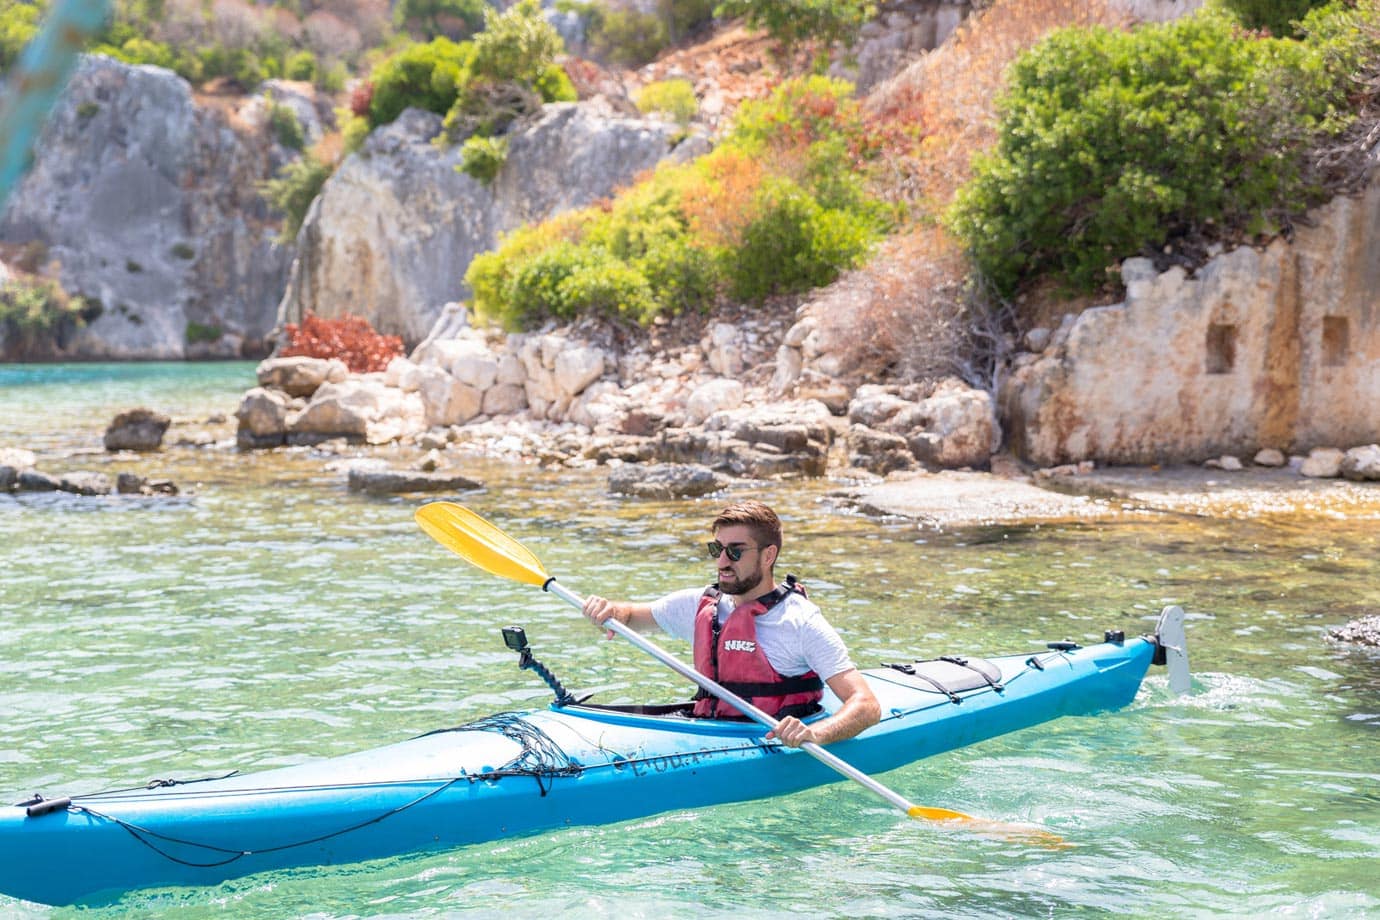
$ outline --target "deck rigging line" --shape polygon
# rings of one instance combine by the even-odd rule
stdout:
[[[549,792],[551,781],[557,777],[578,775],[584,768],[573,760],[542,730],[514,712],[496,714],[461,726],[426,733],[419,737],[453,731],[495,731],[519,744],[522,751],[504,766],[484,773],[472,774],[463,770],[407,802],[365,819],[333,831],[294,841],[256,849],[226,847],[183,838],[150,829],[74,800],[65,809],[70,812],[84,813],[96,819],[110,822],[122,828],[136,840],[169,861],[192,868],[213,868],[226,865],[248,856],[277,852],[320,843],[381,822],[406,811],[442,793],[462,781],[494,780],[510,776],[529,776],[535,779],[543,797]],[[169,852],[167,845],[181,846],[216,855],[207,861],[188,859]],[[143,788],[158,788],[205,781],[153,780]],[[235,789],[236,795],[275,791],[272,787]],[[97,798],[130,789],[97,793],[84,798]],[[333,788],[328,783],[317,787],[303,786],[296,789]]]

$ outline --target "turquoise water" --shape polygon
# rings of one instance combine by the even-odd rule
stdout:
[[[145,891],[79,912],[94,917],[718,917],[1380,916],[1380,653],[1330,644],[1325,629],[1380,608],[1380,528],[1375,519],[1172,519],[936,531],[848,514],[825,483],[743,483],[732,491],[769,499],[787,520],[786,568],[805,577],[863,665],[927,655],[1035,650],[1048,639],[1096,640],[1107,627],[1143,632],[1167,602],[1186,606],[1195,693],[1174,699],[1157,668],[1130,709],[1101,717],[1069,719],[929,759],[880,777],[912,800],[1000,820],[1043,824],[1077,845],[1061,852],[1024,847],[911,821],[850,784],[790,796],[345,867],[261,874],[213,888]],[[0,366],[0,445],[34,448],[42,469],[130,469],[179,481],[178,498],[0,497],[0,682],[6,714],[0,792],[11,799],[289,764],[369,748],[500,710],[544,705],[549,693],[501,645],[500,625],[524,624],[537,654],[573,689],[604,701],[667,700],[686,694],[684,683],[621,642],[607,642],[554,597],[473,570],[422,535],[411,520],[416,498],[372,499],[350,494],[328,458],[303,449],[242,455],[227,447],[177,448],[146,458],[109,458],[98,448],[105,425],[119,410],[145,404],[191,423],[230,413],[253,379],[252,364]],[[645,503],[608,495],[603,471],[552,471],[469,459],[462,466],[487,488],[461,498],[521,540],[575,591],[644,597],[710,577],[696,549],[721,498]],[[0,899],[0,917],[68,917],[79,913]]]

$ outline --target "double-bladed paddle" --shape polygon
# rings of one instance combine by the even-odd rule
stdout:
[[[530,550],[469,508],[450,502],[432,502],[421,507],[414,514],[419,525],[431,538],[477,567],[497,576],[540,587],[582,610],[585,600],[558,583]],[[962,822],[980,831],[995,832],[1007,837],[1024,838],[1049,846],[1063,846],[1062,839],[1047,832],[978,819],[954,810],[917,805],[813,742],[803,742],[801,749],[847,778],[853,780],[913,818],[947,822]],[[776,729],[778,720],[708,677],[701,674],[621,622],[610,618],[602,624],[667,666],[767,728]]]

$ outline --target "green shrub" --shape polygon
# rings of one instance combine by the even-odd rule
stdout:
[[[337,61],[323,72],[319,73],[317,80],[318,88],[327,93],[336,94],[342,92],[350,76],[350,72],[342,62]]]
[[[534,82],[533,87],[544,102],[549,103],[578,101],[578,93],[571,79],[562,66],[553,62],[539,74]]]
[[[698,104],[692,84],[687,80],[678,78],[650,83],[638,93],[635,102],[638,109],[644,113],[657,112],[666,114],[683,127],[687,126],[698,111]]]
[[[224,334],[223,328],[217,326],[204,324],[194,321],[189,321],[185,333],[185,339],[188,345],[213,343],[220,340]]]
[[[844,268],[856,264],[887,226],[887,211],[867,194],[866,177],[854,175],[870,155],[849,85],[816,79],[786,85],[716,151],[687,165],[666,165],[613,200],[508,234],[497,249],[474,258],[466,275],[476,315],[516,329],[551,318],[570,319],[589,312],[638,323],[709,307],[722,292],[755,303],[774,293],[797,291],[830,282]],[[764,182],[764,163],[786,171]]]
[[[417,36],[433,37],[438,35],[456,40],[469,36],[482,27],[485,13],[488,7],[484,0],[398,0],[393,10],[393,19],[395,27]]]
[[[312,82],[316,82],[318,74],[318,68],[316,56],[309,50],[304,49],[289,55],[284,62],[283,75],[288,80]]]
[[[863,129],[860,106],[853,97],[853,86],[846,81],[815,75],[782,83],[768,98],[744,101],[735,117],[730,137],[733,143],[754,151],[770,146],[807,146],[832,137],[860,137]]]
[[[362,145],[370,133],[370,125],[368,119],[354,114],[347,108],[340,107],[335,110],[338,123],[341,127],[343,156],[357,151]]]
[[[517,267],[503,287],[504,316],[521,325],[549,317],[568,318],[572,315],[560,286],[576,272],[589,268],[591,264],[606,259],[605,254],[596,254],[587,248],[569,243],[560,243],[543,250]]]
[[[0,284],[0,327],[28,341],[52,334],[66,321],[82,325],[88,304],[80,297],[71,297],[55,282],[40,279],[26,280],[13,279]]]
[[[998,141],[992,154],[975,159],[973,180],[958,193],[948,223],[969,248],[979,269],[1003,292],[1010,293],[1026,277],[1050,272],[1080,291],[1094,289],[1107,280],[1106,269],[1118,259],[1161,244],[1170,234],[1208,225],[1250,233],[1271,230],[1278,215],[1304,207],[1317,191],[1301,178],[1301,151],[1344,104],[1344,81],[1326,67],[1320,49],[1294,41],[1253,37],[1222,16],[1201,15],[1129,32],[1099,29],[1056,32],[1013,64],[1010,89],[999,107]]]
[[[270,93],[267,97],[268,111],[268,125],[275,139],[283,146],[292,150],[302,150],[305,144],[305,134],[294,110],[289,106],[274,101]]]
[[[469,43],[458,44],[441,36],[428,43],[411,45],[383,63],[373,73],[373,93],[368,112],[369,126],[374,127],[392,122],[405,108],[414,107],[444,115],[450,110],[469,78],[470,65],[474,55],[473,46]]]
[[[6,5],[0,11],[0,71],[7,71],[17,60],[23,49],[38,32],[40,15],[38,5],[29,3],[15,3]]]
[[[1227,11],[1249,29],[1267,29],[1273,36],[1286,37],[1300,35],[1295,25],[1304,19],[1310,11],[1329,5],[1333,0],[1216,0],[1215,5]]]
[[[607,316],[646,324],[662,312],[649,281],[639,269],[620,260],[607,259],[579,265],[559,284],[558,291],[557,316],[565,319],[575,319],[590,314]]]
[[[286,164],[274,179],[268,180],[260,184],[261,192],[273,207],[284,214],[284,224],[278,236],[279,242],[290,243],[295,239],[311,204],[332,172],[331,167],[309,152],[298,159]]]
[[[461,148],[462,164],[456,168],[487,185],[496,177],[506,159],[508,147],[507,139],[481,136],[476,135],[467,139]]]
[[[513,81],[534,87],[565,48],[558,32],[544,19],[536,0],[521,0],[502,14],[491,8],[485,11],[484,30],[473,38],[474,54],[471,70],[475,75],[497,81]]]
[[[175,70],[176,54],[170,46],[144,37],[135,36],[127,39],[117,48],[106,46],[96,49],[101,52],[133,65],[150,65]]]
[[[822,207],[808,192],[788,180],[774,179],[765,184],[754,202],[755,217],[745,227],[741,244],[723,255],[731,296],[740,301],[760,302],[770,295],[804,290],[830,283],[842,269],[852,266],[866,250],[875,234],[865,219],[859,220],[844,212]]]
[[[615,65],[632,68],[639,67],[653,60],[670,43],[667,25],[655,15],[634,10],[614,10],[595,5],[591,10],[590,22],[587,31],[587,41],[594,56]]]
[[[678,42],[712,20],[715,13],[716,0],[657,0],[657,14],[667,26],[669,41]]]
[[[876,14],[876,4],[870,0],[721,0],[715,11],[716,15],[724,17],[744,17],[750,26],[765,29],[770,35],[789,47],[806,40],[817,39],[827,44],[836,41],[852,43],[862,25]]]
[[[555,59],[564,47],[559,35],[542,17],[534,0],[523,0],[502,14],[490,10],[486,15],[486,27],[472,42],[471,78],[457,95],[445,119],[443,140],[457,142],[475,135],[486,137],[503,133],[514,120],[537,111],[543,102],[572,100],[577,97],[573,85]]]
[[[694,244],[688,234],[677,234],[658,239],[656,245],[631,263],[646,279],[655,298],[656,306],[654,310],[636,318],[644,323],[664,314],[674,316],[707,308],[713,301],[718,283],[717,270],[714,255],[709,248]]]

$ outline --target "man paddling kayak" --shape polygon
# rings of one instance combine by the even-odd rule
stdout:
[[[794,748],[805,742],[825,744],[853,737],[880,720],[880,707],[871,689],[851,660],[846,645],[792,576],[778,586],[773,569],[782,545],[781,523],[772,509],[760,501],[746,500],[726,506],[712,522],[713,539],[707,548],[717,567],[717,582],[706,589],[683,589],[647,603],[613,601],[597,596],[587,597],[582,612],[599,625],[611,618],[644,633],[657,626],[670,635],[691,641],[696,669],[780,721],[768,736]],[[709,718],[743,718],[735,708],[702,691],[695,697],[695,716]],[[819,711],[824,683],[843,704],[829,717],[806,723],[801,720]]]

